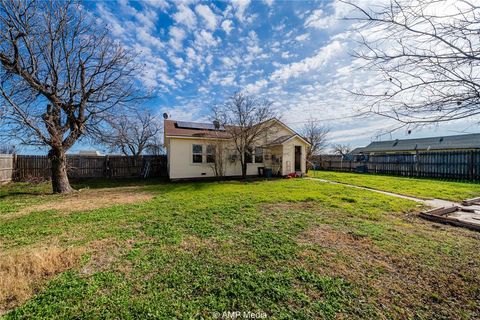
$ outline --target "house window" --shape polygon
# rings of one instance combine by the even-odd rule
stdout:
[[[215,146],[213,145],[207,145],[207,155],[206,157],[207,163],[214,163],[215,161]]]
[[[257,147],[255,149],[255,163],[262,163],[263,161],[263,148]]]
[[[203,162],[202,158],[203,146],[198,144],[194,144],[192,147],[192,153],[193,157],[192,159],[193,163],[201,163]]]
[[[245,153],[244,158],[245,156],[245,163],[252,163],[253,157],[252,158],[253,148],[249,147],[247,147]]]

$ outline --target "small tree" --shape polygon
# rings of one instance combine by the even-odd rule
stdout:
[[[52,188],[54,193],[67,193],[72,191],[67,175],[66,151],[93,128],[101,125],[101,115],[107,111],[111,112],[135,99],[138,90],[135,86],[138,67],[134,62],[134,55],[109,37],[107,28],[98,26],[97,21],[83,9],[81,4],[71,1],[27,1],[0,0],[0,119],[1,123],[0,134],[23,144],[45,146],[49,148],[48,156],[51,163]]]
[[[225,129],[226,133],[231,139],[235,150],[239,155],[238,159],[240,163],[242,171],[242,177],[245,179],[247,175],[247,157],[252,157],[251,152],[254,148],[256,143],[262,142],[266,142],[267,138],[275,129],[275,122],[271,120],[277,115],[272,108],[271,102],[244,93],[238,92],[231,96],[224,105],[213,108],[213,118],[221,124]]]
[[[212,169],[216,177],[224,177],[225,175],[226,166],[228,159],[226,159],[227,145],[226,141],[222,139],[217,139],[210,141],[207,147],[207,162]]]
[[[344,157],[352,151],[352,147],[350,145],[342,144],[334,144],[332,147],[334,151],[334,153],[342,156],[343,157]]]
[[[330,131],[330,129],[321,125],[318,121],[311,119],[310,118],[304,126],[302,130],[302,134],[307,141],[311,144],[307,149],[306,156],[307,161],[311,163],[314,157],[320,154],[327,146],[327,136]]]
[[[135,109],[119,115],[109,114],[105,119],[106,126],[98,129],[95,135],[97,141],[109,147],[111,152],[119,151],[123,154],[127,156],[131,155],[136,157],[145,152],[150,151],[155,153],[160,152],[161,147],[159,144],[159,136],[162,129],[161,121],[148,110],[141,110]]]

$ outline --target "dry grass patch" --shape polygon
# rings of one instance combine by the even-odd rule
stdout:
[[[359,236],[323,225],[311,228],[299,236],[298,243],[304,247],[299,256],[297,262],[322,274],[333,276],[340,276],[351,282],[359,284],[365,291],[365,298],[383,314],[391,314],[396,318],[415,318],[414,310],[425,310],[425,305],[430,309],[426,313],[454,316],[456,308],[470,311],[470,315],[480,314],[480,305],[472,305],[476,295],[480,296],[479,284],[475,277],[475,266],[446,257],[441,267],[430,265],[420,256],[407,254],[401,255],[387,253],[374,244],[369,238]]]
[[[84,211],[108,207],[121,204],[129,204],[147,201],[153,198],[154,194],[142,191],[139,191],[140,187],[126,187],[122,188],[90,189],[83,189],[68,195],[51,198],[53,200],[37,205],[32,205],[14,213],[9,214],[4,217],[15,217],[33,212],[52,210],[57,210],[63,213],[68,213],[76,211]]]
[[[38,288],[43,281],[53,276],[73,267],[79,261],[80,257],[84,250],[80,248],[69,248],[65,249],[55,246],[50,247],[24,250],[0,255],[0,315],[4,313],[9,309],[18,305],[30,298]]]

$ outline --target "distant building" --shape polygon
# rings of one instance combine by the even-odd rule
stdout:
[[[385,141],[378,141],[370,143],[368,146],[354,149],[350,154],[353,155],[380,155],[378,154],[412,153],[434,151],[457,151],[480,150],[480,134],[466,134],[462,135],[458,135],[412,139],[400,139]]]
[[[104,156],[100,151],[92,150],[80,150],[78,153],[78,155],[85,156]]]

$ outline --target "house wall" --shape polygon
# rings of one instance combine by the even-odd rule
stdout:
[[[206,163],[206,155],[203,156],[203,163],[193,163],[192,144],[203,144],[203,152],[206,153],[206,147],[212,140],[211,139],[170,137],[165,139],[168,156],[169,170],[170,179],[183,179],[196,178],[215,177],[214,170],[211,164]],[[305,173],[306,165],[306,146],[305,142],[297,137],[288,141],[282,146],[273,147],[269,150],[264,151],[264,155],[275,153],[282,156],[282,176],[294,171],[294,156],[295,158],[294,146],[298,145],[302,147],[302,159],[301,163],[302,173]],[[241,176],[241,165],[239,160],[233,163],[228,160],[228,153],[225,160],[225,176]],[[261,163],[251,163],[247,164],[247,175],[258,175],[258,167],[272,167],[268,160]],[[269,134],[268,139],[270,142],[278,137],[292,134],[293,133],[279,124],[274,131]],[[263,136],[257,144],[259,146],[264,145],[268,142]],[[233,143],[230,142],[226,147],[233,152],[234,148]],[[286,166],[289,160],[291,169],[289,172]]]
[[[211,140],[205,139],[175,138],[169,138],[169,165],[170,179],[181,179],[196,178],[215,177],[213,164],[206,163],[206,155],[203,156],[203,163],[193,163],[193,157],[192,148],[193,144],[199,144],[203,145],[203,151],[205,154],[207,146]],[[225,176],[239,176],[242,174],[240,161],[235,162],[233,163],[228,160],[228,155],[225,155]],[[258,167],[263,167],[265,163],[251,163],[247,164],[247,175],[258,175]],[[231,145],[226,148],[232,150],[234,146]]]
[[[306,145],[299,137],[295,137],[292,139],[287,141],[283,144],[282,175],[287,175],[291,173],[295,172],[295,146],[301,146],[301,172],[306,173]]]

